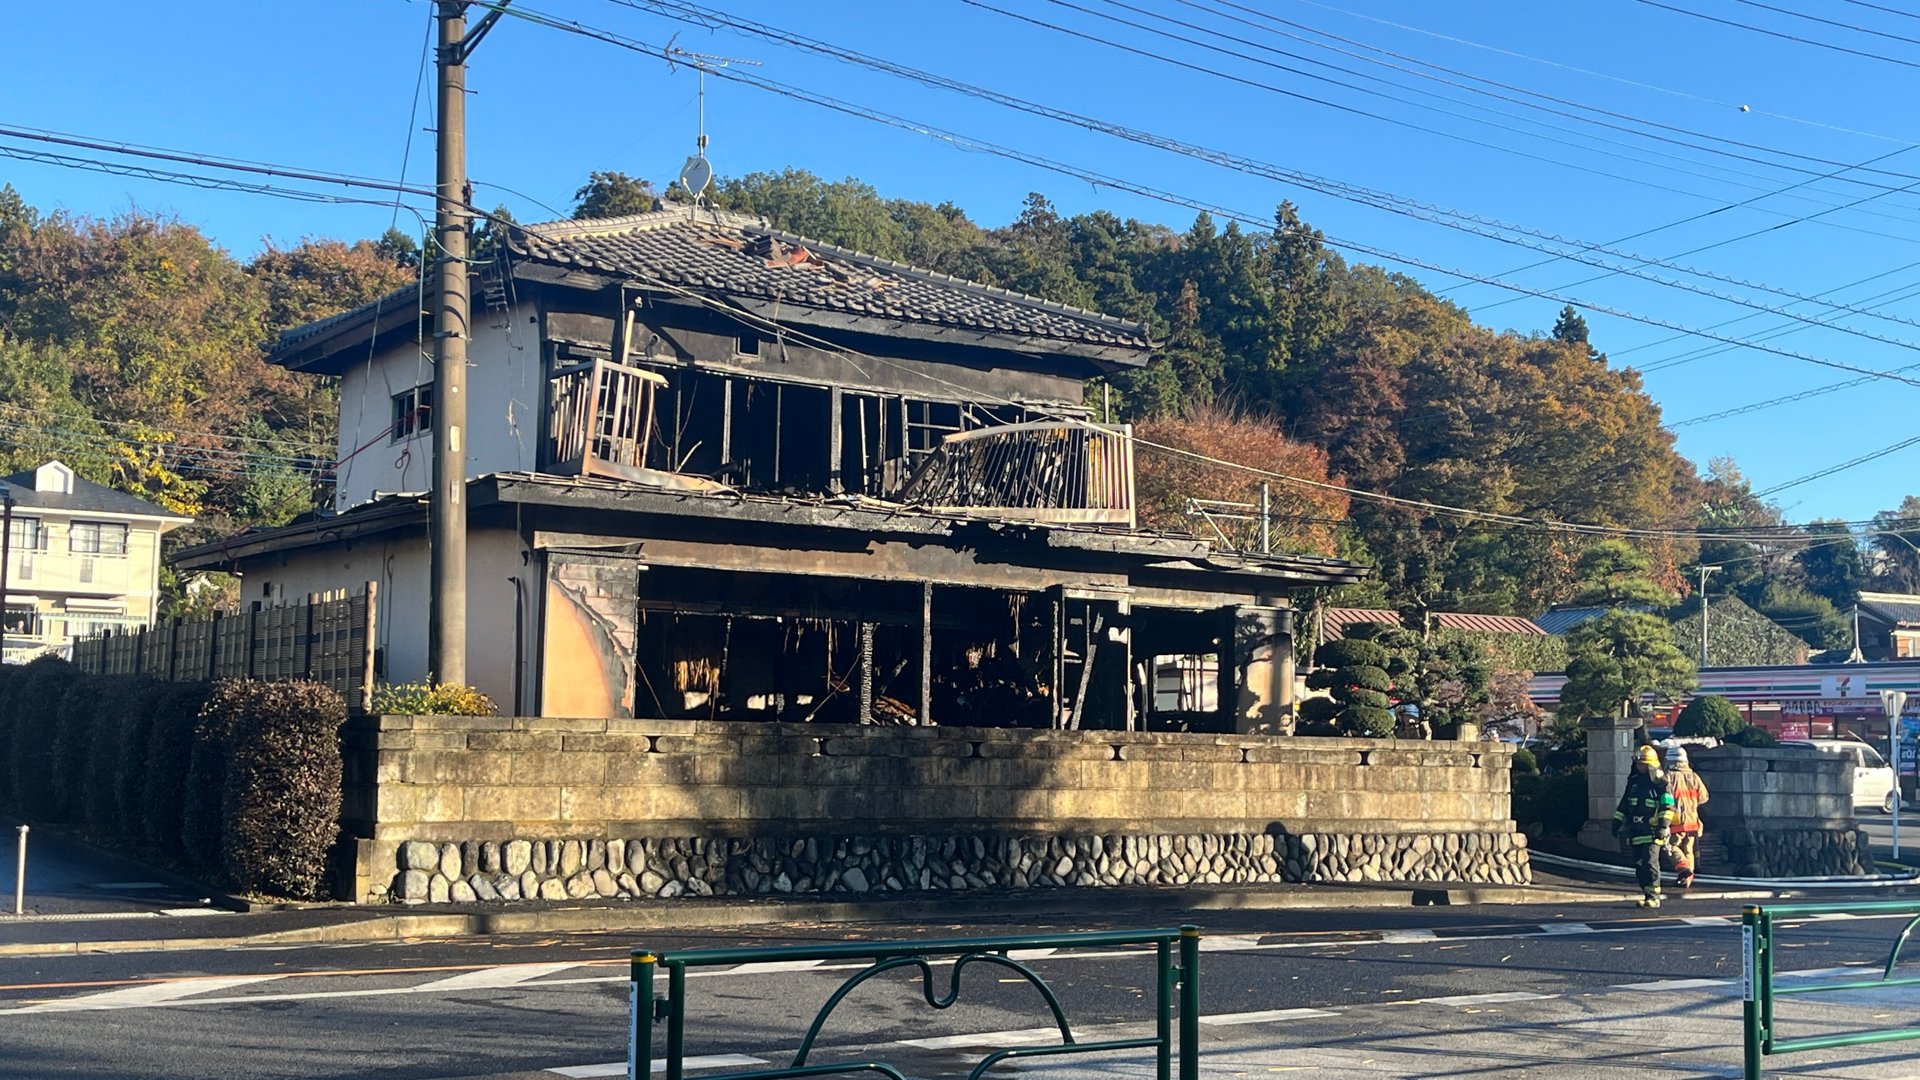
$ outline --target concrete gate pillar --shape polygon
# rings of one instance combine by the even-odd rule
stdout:
[[[1638,718],[1611,716],[1590,718],[1583,722],[1587,740],[1588,798],[1588,819],[1576,838],[1584,846],[1610,852],[1619,851],[1619,843],[1611,834],[1613,814],[1631,771],[1635,749],[1635,733],[1641,722]]]

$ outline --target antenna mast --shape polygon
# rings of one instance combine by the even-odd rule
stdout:
[[[687,51],[669,43],[664,51],[670,66],[677,61],[686,61],[698,72],[698,126],[695,155],[689,158],[682,170],[679,180],[697,206],[705,204],[704,195],[712,180],[712,168],[706,157],[708,138],[705,128],[705,78],[710,69],[716,70],[735,65],[761,67],[760,61]]]

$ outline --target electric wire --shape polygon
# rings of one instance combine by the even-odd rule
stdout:
[[[1910,68],[1920,68],[1920,62],[1916,62],[1809,38],[1720,17],[1663,3],[1658,0],[1634,0],[1643,5],[1698,19],[1787,41]]]
[[[1024,112],[1215,164],[1235,171],[1287,183],[1358,204],[1526,248],[1552,253],[1554,257],[1518,269],[1526,269],[1565,259],[1738,304],[1773,310],[1720,292],[1639,271],[1642,266],[1659,265],[1683,274],[1736,285],[1800,301],[1818,299],[1795,291],[1517,225],[1307,173],[1048,106],[867,55],[680,0],[610,0],[623,6],[711,26],[720,26]],[[1913,348],[1913,344],[1876,336],[1833,321],[1788,315],[1849,334]],[[1920,321],[1849,305],[1837,305],[1839,311],[1920,327]],[[1552,249],[1550,243],[1634,261],[1634,266],[1624,267]],[[1539,242],[1516,238],[1506,233],[1536,238]],[[1920,189],[1920,178],[1908,187]]]
[[[945,142],[958,149],[994,155],[1080,180],[1093,186],[1114,189],[1260,228],[1270,227],[1262,218],[1200,200],[914,121],[755,75],[742,69],[715,68],[710,75]],[[1525,286],[1362,243],[1325,235],[1328,245],[1373,257],[1567,304],[1597,312],[1834,369],[1920,387],[1918,379],[1691,327],[1672,321],[1582,299],[1551,290]],[[661,49],[609,31],[542,13],[527,7],[493,7],[515,17],[650,56],[666,56]],[[474,0],[477,6],[488,7],[484,0]]]

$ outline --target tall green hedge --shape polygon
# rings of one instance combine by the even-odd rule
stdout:
[[[234,720],[223,803],[222,865],[231,879],[243,889],[297,897],[320,896],[329,852],[338,833],[342,778],[339,733],[346,716],[343,702],[331,689],[315,683],[248,683],[244,708]]]
[[[12,736],[8,765],[11,778],[11,805],[15,811],[32,820],[60,820],[54,793],[55,751],[60,705],[72,683],[82,676],[70,663],[56,658],[44,657],[26,665],[21,686],[12,701]]]
[[[60,702],[53,737],[49,814],[56,820],[69,822],[81,819],[88,778],[86,767],[87,757],[95,737],[95,723],[101,697],[100,684],[96,680],[80,677],[72,680]]]
[[[84,675],[62,660],[42,660],[0,673],[0,801],[31,822],[79,821],[95,840],[190,866],[245,890],[306,898],[320,895],[341,801],[342,767],[338,738],[346,712],[339,696],[321,684],[226,681],[214,684],[170,684],[129,677]]]

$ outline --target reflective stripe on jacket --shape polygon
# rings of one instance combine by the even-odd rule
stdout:
[[[1625,827],[1633,844],[1642,845],[1667,837],[1674,812],[1675,801],[1664,775],[1656,770],[1643,770],[1636,768],[1631,774],[1615,811],[1614,820]]]
[[[1667,775],[1669,791],[1674,801],[1673,831],[1680,833],[1699,833],[1702,829],[1699,807],[1709,801],[1709,793],[1700,776],[1688,767],[1681,767],[1669,771]]]

